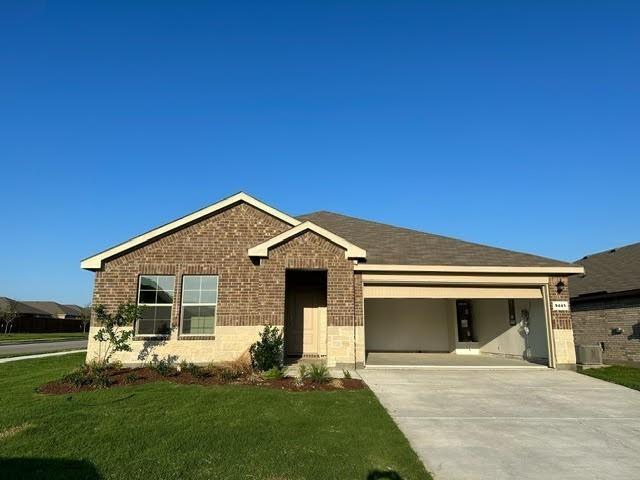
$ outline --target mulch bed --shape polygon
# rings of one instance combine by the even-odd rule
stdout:
[[[187,372],[173,371],[166,375],[162,375],[156,370],[146,367],[129,369],[125,368],[111,370],[108,374],[110,386],[102,388],[110,388],[124,386],[137,385],[159,381],[169,381],[180,384],[211,385],[248,385],[257,387],[277,389],[291,391],[324,391],[347,390],[358,390],[366,388],[364,381],[357,379],[332,379],[325,383],[314,383],[307,381],[300,383],[294,377],[288,377],[277,379],[265,379],[258,375],[243,377],[230,381],[214,376],[197,377]],[[100,388],[91,385],[79,386],[60,380],[56,380],[43,385],[36,390],[40,393],[58,395],[95,390]]]

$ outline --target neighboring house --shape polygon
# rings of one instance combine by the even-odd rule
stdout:
[[[527,254],[513,252],[327,212],[292,217],[241,192],[81,261],[82,268],[96,272],[93,302],[113,310],[118,304],[133,301],[144,307],[144,317],[134,326],[133,352],[120,352],[113,358],[131,364],[156,356],[201,363],[234,359],[246,353],[266,323],[284,327],[287,358],[323,358],[328,365],[365,365],[369,352],[436,352],[456,354],[484,354],[542,362],[553,367],[572,367],[575,361],[567,276],[584,272],[580,266]],[[87,359],[95,357],[99,347],[91,333]]]
[[[4,297],[0,297],[0,312],[4,311],[11,308],[15,309],[17,316],[10,326],[10,332],[15,333],[35,333],[58,332],[75,332],[82,331],[83,327],[82,321],[84,308],[77,305],[64,305],[50,301],[19,301]],[[0,334],[5,331],[4,321],[0,318]]]
[[[617,362],[640,362],[640,243],[634,244],[586,256],[577,262],[585,267],[586,273],[571,280],[571,301],[573,313],[575,343],[588,345],[599,344],[603,349],[603,360],[608,363]]]

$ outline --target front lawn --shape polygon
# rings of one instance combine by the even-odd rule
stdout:
[[[202,386],[161,382],[56,396],[37,394],[35,388],[59,377],[81,364],[84,354],[67,355],[0,365],[0,478],[16,478],[211,479],[430,479],[421,463],[389,416],[369,390],[321,392],[291,392],[251,386]]]
[[[607,367],[586,369],[580,372],[586,375],[603,380],[625,386],[636,390],[640,390],[640,368],[620,365],[616,365]]]
[[[76,332],[61,332],[57,333],[7,333],[9,334],[0,333],[0,346],[4,343],[13,343],[33,341],[53,341],[76,340],[80,340],[88,338],[88,333]]]

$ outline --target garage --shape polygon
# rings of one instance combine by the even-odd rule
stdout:
[[[364,315],[366,364],[370,366],[379,364],[442,365],[450,364],[455,366],[491,364],[517,366],[526,363],[541,365],[550,365],[548,328],[542,290],[539,286],[519,285],[463,285],[389,284],[371,282],[364,285]]]

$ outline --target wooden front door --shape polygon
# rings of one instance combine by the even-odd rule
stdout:
[[[326,289],[323,285],[305,281],[296,282],[292,281],[287,283],[286,292],[285,345],[285,355],[290,356],[321,356],[326,354],[326,330],[327,320],[326,297]]]

